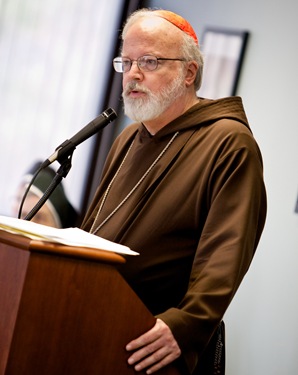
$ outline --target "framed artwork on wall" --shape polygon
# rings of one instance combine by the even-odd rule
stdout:
[[[213,99],[236,95],[237,87],[249,34],[248,31],[237,30],[212,27],[206,27],[203,33],[201,47],[204,57],[204,68],[202,85],[198,93],[199,96]]]

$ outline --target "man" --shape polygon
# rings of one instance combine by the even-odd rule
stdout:
[[[261,154],[249,128],[241,101],[238,97],[213,100],[198,98],[196,93],[201,83],[203,63],[195,32],[185,19],[169,11],[144,9],[136,12],[128,20],[123,30],[122,56],[114,59],[115,70],[123,74],[123,96],[125,113],[136,122],[124,130],[115,142],[106,161],[102,180],[84,221],[83,228],[98,235],[123,244],[140,253],[138,257],[129,258],[119,270],[157,319],[154,328],[127,344],[126,349],[131,352],[128,362],[138,371],[145,370],[148,375],[174,361],[183,366],[182,374],[205,374],[224,373],[224,364],[219,329],[222,318],[250,264],[258,243],[264,225],[266,212],[266,198],[263,180]]]

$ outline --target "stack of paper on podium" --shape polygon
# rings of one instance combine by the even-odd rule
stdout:
[[[0,230],[24,236],[31,239],[66,245],[71,246],[92,248],[115,252],[116,253],[128,255],[138,255],[138,253],[123,245],[115,243],[95,235],[93,235],[78,228],[62,228],[64,229],[55,228],[24,220],[5,216],[0,216]]]

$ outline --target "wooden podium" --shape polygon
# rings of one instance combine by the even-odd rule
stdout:
[[[118,375],[145,374],[145,372],[136,372],[127,363],[128,354],[124,348],[127,343],[152,327],[155,323],[155,319],[117,271],[114,265],[125,262],[123,257],[117,254],[105,251],[56,245],[30,240],[22,236],[7,233],[0,230],[0,375]],[[178,371],[172,364],[156,373],[166,375],[179,375]]]

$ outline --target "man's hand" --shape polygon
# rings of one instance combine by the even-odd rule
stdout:
[[[172,362],[181,355],[181,351],[169,327],[161,320],[157,319],[156,323],[153,328],[136,339],[127,344],[126,349],[128,351],[136,351],[128,358],[128,362],[131,366],[135,364],[135,370],[140,371],[147,368],[146,373],[151,374]]]

